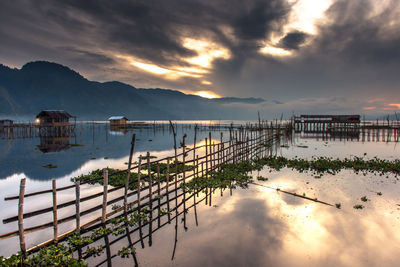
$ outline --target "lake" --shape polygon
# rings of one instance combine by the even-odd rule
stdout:
[[[150,239],[145,237],[142,248],[138,231],[132,233],[131,238],[136,244],[136,260],[140,266],[363,266],[396,266],[400,260],[398,252],[400,248],[400,189],[398,177],[392,174],[381,175],[374,173],[358,174],[351,170],[342,170],[337,174],[316,175],[311,172],[300,172],[286,168],[278,171],[265,166],[261,171],[252,171],[254,183],[245,189],[239,188],[222,192],[217,189],[207,203],[203,194],[186,200],[188,211],[184,214],[181,208],[171,213],[173,219],[169,222],[167,216],[161,218]],[[118,169],[126,168],[132,134],[136,134],[136,140],[134,160],[148,151],[159,158],[173,155],[173,137],[167,126],[164,130],[140,129],[124,132],[113,132],[104,124],[79,124],[75,131],[75,136],[58,144],[62,149],[46,149],[41,138],[6,140],[0,140],[1,153],[0,170],[0,205],[3,219],[17,214],[17,201],[4,201],[4,197],[18,194],[19,182],[22,177],[27,177],[26,193],[51,188],[51,180],[56,178],[58,186],[71,184],[70,178],[78,176],[106,166]],[[376,158],[394,160],[399,158],[400,149],[397,142],[389,142],[388,139],[345,137],[323,137],[297,133],[284,143],[279,143],[272,149],[275,155],[291,158],[333,157],[342,159],[356,156],[368,159]],[[89,266],[107,265],[107,255],[112,265],[133,266],[133,257],[123,258],[116,256],[118,250],[130,241],[126,237],[119,240],[111,236],[108,241],[101,239],[96,244],[113,243],[100,256],[88,258]],[[0,241],[0,255],[6,256],[18,250],[18,238],[12,238]],[[183,134],[187,134],[187,144],[194,145],[194,131],[190,124],[180,124],[178,128],[178,140],[182,139]],[[48,206],[51,195],[46,198],[38,198],[34,203],[26,202],[26,211]],[[17,229],[17,223],[2,224],[0,234]],[[27,242],[33,244],[47,239],[33,233]],[[289,192],[319,200],[332,206],[291,195],[283,192]],[[209,131],[200,131],[197,135],[197,143],[209,136]],[[220,131],[211,133],[216,142],[220,139]],[[41,166],[53,163],[57,168],[48,169]],[[225,130],[222,140],[227,140],[229,135]],[[88,186],[85,190],[94,190],[97,186]],[[363,209],[354,209],[355,205],[363,205]],[[60,199],[67,198],[70,193],[66,192]],[[27,220],[27,225],[35,223]],[[260,176],[268,179],[258,180]],[[148,227],[142,231],[148,233]],[[335,206],[340,203],[340,209]]]

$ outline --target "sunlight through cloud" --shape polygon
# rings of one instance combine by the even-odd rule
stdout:
[[[190,38],[184,38],[182,45],[187,48],[196,51],[199,55],[194,57],[183,59],[191,64],[199,66],[203,68],[210,68],[213,60],[217,58],[228,59],[231,57],[229,50],[225,48],[218,44],[205,40],[198,40]]]
[[[332,0],[322,0],[318,1],[310,0],[293,0],[288,3],[293,4],[291,12],[289,18],[289,22],[284,26],[283,31],[277,34],[273,34],[268,41],[264,43],[262,47],[259,50],[260,53],[279,57],[285,57],[289,56],[294,55],[294,52],[285,49],[278,46],[280,42],[289,32],[301,32],[310,35],[315,35],[317,32],[317,28],[316,26],[318,22],[323,20],[325,11],[332,5]],[[308,42],[304,42],[301,46],[307,45]]]

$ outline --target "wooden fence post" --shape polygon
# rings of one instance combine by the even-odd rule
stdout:
[[[102,214],[102,223],[104,224],[106,220],[106,213],[107,203],[108,185],[108,170],[106,167],[103,171],[104,180],[103,185],[103,197]]]
[[[125,183],[124,200],[124,211],[126,215],[127,213],[127,196],[129,187],[131,171],[131,167],[133,154],[134,151],[135,141],[136,134],[133,134],[131,144],[130,154],[129,157],[127,174]]]
[[[150,157],[150,153],[148,151],[147,153],[147,163],[148,175],[149,183],[148,181],[149,187],[149,211],[150,209],[149,216],[149,236],[148,245],[151,246],[152,246],[152,230],[153,212],[153,208],[152,187],[153,185],[151,173]]]
[[[80,181],[78,180],[79,181],[75,181],[75,190],[76,198],[75,202],[76,216],[76,231],[79,232],[80,230]]]
[[[169,194],[169,179],[170,173],[169,175],[170,169],[170,158],[167,158],[167,162],[166,179],[166,186],[167,184],[166,188],[167,200],[168,218],[168,223],[170,223],[171,219],[170,215],[170,211]]]
[[[19,234],[20,246],[21,252],[25,254],[26,252],[26,248],[24,231],[23,216],[24,197],[25,191],[26,178],[22,178],[20,182],[19,202],[18,209],[18,222]]]
[[[58,241],[58,226],[57,209],[57,204],[56,187],[56,180],[53,179],[52,182],[52,186],[53,212],[53,222],[54,242],[57,243]]]

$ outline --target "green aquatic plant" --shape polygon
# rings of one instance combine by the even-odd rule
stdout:
[[[82,254],[83,258],[94,257],[101,255],[104,251],[105,247],[103,245],[97,246],[88,246],[106,235],[111,234],[115,236],[126,234],[126,226],[135,226],[140,222],[148,222],[148,215],[142,212],[133,211],[130,207],[127,212],[130,212],[129,216],[121,215],[110,220],[107,227],[100,225],[91,231],[84,234],[76,232],[71,235],[65,240],[58,244],[47,245],[34,254],[26,255],[21,252],[14,254],[7,258],[0,256],[0,266],[77,266],[75,267],[87,266],[87,264],[84,260],[74,258],[73,253],[79,248],[87,247]],[[135,248],[132,245],[127,247],[122,247],[117,254],[122,257],[128,257],[128,255],[135,252]],[[164,209],[160,209],[162,214],[168,214],[169,212]]]
[[[367,202],[368,200],[369,199],[365,196],[364,196],[360,198],[362,200],[360,201]]]
[[[362,209],[365,207],[363,205],[357,204],[358,205],[354,205],[353,208],[356,209]]]
[[[337,209],[341,209],[341,203],[336,203],[335,205]]]
[[[79,267],[88,265],[84,260],[79,260],[73,257],[73,252],[70,247],[60,244],[53,244],[39,250],[39,252],[35,254],[28,256],[21,253],[14,254],[7,258],[0,256],[0,266],[63,266],[75,266]]]
[[[258,175],[257,180],[262,181],[268,181],[269,179],[265,177],[261,176],[259,176]]]
[[[188,192],[193,192],[198,190],[202,190],[206,188],[214,189],[218,188],[222,189],[231,188],[235,188],[238,186],[242,188],[247,188],[249,183],[252,182],[252,177],[248,175],[249,172],[257,168],[257,165],[250,161],[243,161],[245,162],[226,164],[222,165],[218,171],[214,171],[208,172],[205,176],[199,177],[194,178],[188,182],[180,184],[181,188]]]
[[[71,178],[71,182],[80,181],[82,184],[87,182],[90,184],[99,184],[103,185],[104,179],[103,174],[104,176],[104,172],[102,169],[98,169],[89,173],[89,174]],[[122,171],[117,169],[107,168],[108,172],[108,181],[109,185],[116,187],[125,185],[127,175],[127,171]],[[137,178],[138,174],[135,172],[131,172],[130,177],[129,190],[133,190],[137,188]]]
[[[51,169],[52,168],[58,168],[58,166],[53,164],[45,164],[47,165],[43,165],[42,167]]]
[[[346,158],[342,160],[325,157],[313,158],[311,160],[295,158],[289,159],[279,156],[266,157],[258,160],[257,164],[264,166],[266,165],[275,170],[279,170],[285,167],[302,172],[312,171],[313,172],[320,176],[325,173],[335,175],[343,169],[352,169],[357,173],[362,172],[364,176],[366,173],[381,174],[392,173],[396,175],[396,176],[400,174],[400,160],[396,160],[392,161],[375,158],[368,160],[358,157],[350,158],[352,159]]]
[[[135,251],[136,250],[135,247],[131,246],[127,246],[129,247],[124,247],[117,252],[117,255],[121,257],[122,258],[129,258],[129,254],[133,254]]]

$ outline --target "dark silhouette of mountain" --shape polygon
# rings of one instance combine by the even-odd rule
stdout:
[[[189,119],[247,119],[255,117],[256,111],[251,108],[251,104],[256,104],[265,101],[259,98],[230,98],[208,99],[193,95],[188,95],[178,91],[165,89],[149,89],[137,88],[117,81],[103,82],[90,81],[74,70],[56,63],[40,61],[26,63],[21,69],[13,69],[0,64],[0,115],[27,116],[33,116],[45,109],[61,109],[65,110],[81,119],[103,120],[112,115],[123,115],[132,120]]]

